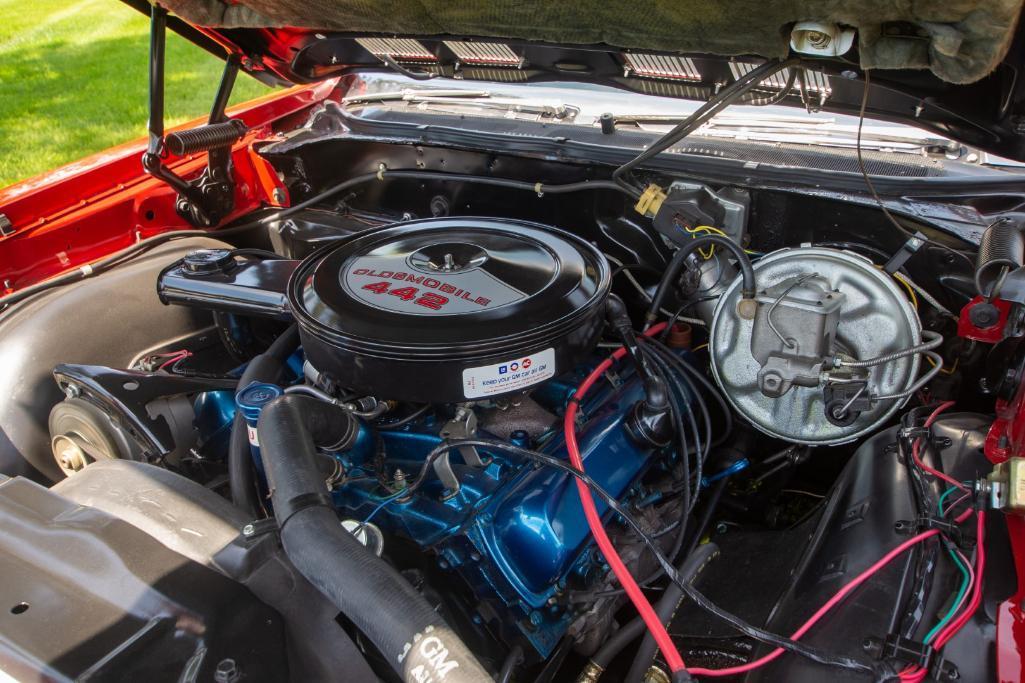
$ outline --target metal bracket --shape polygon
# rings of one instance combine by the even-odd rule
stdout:
[[[922,232],[916,232],[913,236],[908,239],[883,267],[884,271],[891,275],[898,271],[922,246],[928,242],[928,238]]]
[[[913,440],[919,438],[929,438],[933,435],[930,429],[922,426],[913,426],[909,427],[903,428],[898,432],[901,439]]]
[[[459,407],[454,418],[445,424],[440,433],[443,438],[450,439],[467,439],[477,437],[477,418],[475,412],[467,407]],[[484,467],[487,463],[479,454],[474,446],[460,446],[458,450],[464,461],[468,465],[476,467]]]
[[[863,412],[871,409],[871,399],[867,392],[867,382],[854,381],[847,383],[827,383],[824,389],[824,410],[826,419],[831,423],[838,426],[847,426],[853,424]]]
[[[467,406],[460,406],[457,410],[455,417],[444,425],[439,433],[443,439],[463,439],[472,438],[477,435],[477,418],[475,412]],[[450,451],[435,460],[434,465],[435,472],[445,487],[445,497],[450,498],[459,492],[460,484],[451,466]],[[482,458],[474,446],[459,446],[458,450],[465,464],[474,467],[485,467],[491,460]]]
[[[268,518],[258,519],[243,526],[241,530],[241,536],[249,542],[261,536],[268,534],[276,533],[279,529],[277,521],[273,516]]]
[[[58,386],[68,395],[81,396],[96,404],[106,413],[116,419],[138,439],[154,457],[163,457],[173,452],[176,448],[172,427],[162,418],[153,419],[147,407],[153,402],[166,397],[197,393],[217,389],[235,389],[235,380],[181,377],[159,373],[150,373],[88,365],[61,364],[55,367],[53,374]]]

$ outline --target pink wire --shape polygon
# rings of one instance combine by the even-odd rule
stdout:
[[[985,529],[985,511],[981,510],[977,513],[976,525],[977,553],[975,574],[976,578],[972,598],[966,610],[954,621],[949,624],[938,636],[934,647],[938,649],[942,647],[962,629],[978,608],[982,600],[983,577],[985,566],[985,547],[984,543]]]
[[[985,527],[985,511],[979,510],[977,517],[977,549],[976,568],[974,572],[970,574],[973,586],[971,601],[965,611],[940,632],[933,644],[934,649],[939,650],[962,629],[978,608],[982,600],[983,574],[985,567],[985,549],[984,545]],[[901,673],[900,679],[908,683],[920,683],[929,674],[927,670],[920,668],[912,671]]]
[[[908,549],[928,538],[938,535],[940,531],[933,529],[919,534],[897,546],[843,587],[824,604],[799,628],[791,635],[791,639],[798,640],[825,615],[855,589]],[[936,639],[936,649],[942,647],[967,621],[981,602],[981,578],[984,565],[983,533],[983,512],[979,512],[977,526],[978,550],[977,568],[974,574],[968,565],[970,584],[974,591],[968,610],[945,628]],[[689,668],[688,672],[693,675],[713,677],[731,676],[750,672],[776,659],[785,651],[781,647],[764,656],[744,665],[719,669]],[[964,490],[965,486],[942,473],[924,465],[918,457],[918,440],[913,447],[913,456],[917,464],[924,470]],[[900,673],[900,680],[917,683],[923,680],[928,672],[922,669],[910,670]],[[952,400],[937,406],[924,425],[929,428],[941,413],[955,404]],[[963,521],[974,512],[970,508],[957,518],[958,523]]]
[[[926,539],[939,534],[938,530],[932,529],[914,536],[891,550],[879,560],[843,587],[824,604],[800,627],[790,636],[794,641],[800,638],[810,629],[827,613],[837,605],[849,594],[859,586],[877,573],[894,559],[910,548]],[[770,653],[745,665],[719,669],[691,668],[687,671],[693,675],[715,677],[728,676],[746,673],[758,668],[776,659],[785,651],[781,648],[777,648]]]
[[[941,515],[945,516],[949,515],[953,510],[953,509],[971,496],[970,492],[963,495],[952,503],[948,505],[946,509]]]
[[[160,371],[166,367],[186,358],[190,357],[193,354],[187,350],[183,350],[174,353],[177,354],[162,363],[158,368]]]
[[[952,477],[925,464],[921,459],[919,453],[921,443],[921,439],[917,439],[914,443],[912,449],[912,456],[916,464],[924,471],[964,491],[968,490],[966,486]],[[929,416],[926,421],[924,426],[927,428],[931,427],[940,414],[954,405],[955,401],[947,401],[939,405]]]

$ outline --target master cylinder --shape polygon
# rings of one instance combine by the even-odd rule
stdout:
[[[846,443],[869,433],[899,410],[908,397],[886,398],[906,391],[914,383],[920,362],[919,355],[911,353],[866,367],[857,367],[860,360],[875,359],[920,345],[921,337],[919,317],[892,277],[858,254],[833,249],[802,247],[777,251],[755,261],[757,311],[751,320],[736,314],[741,282],[735,277],[716,300],[709,327],[712,372],[732,406],[762,432],[793,442],[820,445]]]

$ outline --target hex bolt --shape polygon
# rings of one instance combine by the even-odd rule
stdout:
[[[214,674],[214,681],[217,683],[235,683],[240,680],[241,674],[238,666],[234,659],[227,658],[218,662]]]
[[[867,653],[873,657],[879,657],[882,652],[882,645],[879,641],[872,638],[865,638],[862,643],[862,649]]]
[[[252,536],[255,532],[255,528],[253,524],[246,524],[242,530],[242,534],[247,537]]]

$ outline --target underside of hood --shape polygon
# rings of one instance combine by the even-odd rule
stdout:
[[[1005,56],[1013,36],[1023,0],[732,0],[652,0],[646,3],[617,0],[530,1],[504,0],[465,3],[448,0],[247,0],[165,0],[161,4],[193,25],[224,28],[306,28],[324,31],[415,36],[472,36],[537,41],[565,45],[605,45],[617,48],[724,55],[757,55],[770,58],[788,55],[792,28],[798,22],[823,22],[856,29],[861,67],[877,69],[929,69],[944,82],[969,83],[988,75]]]

